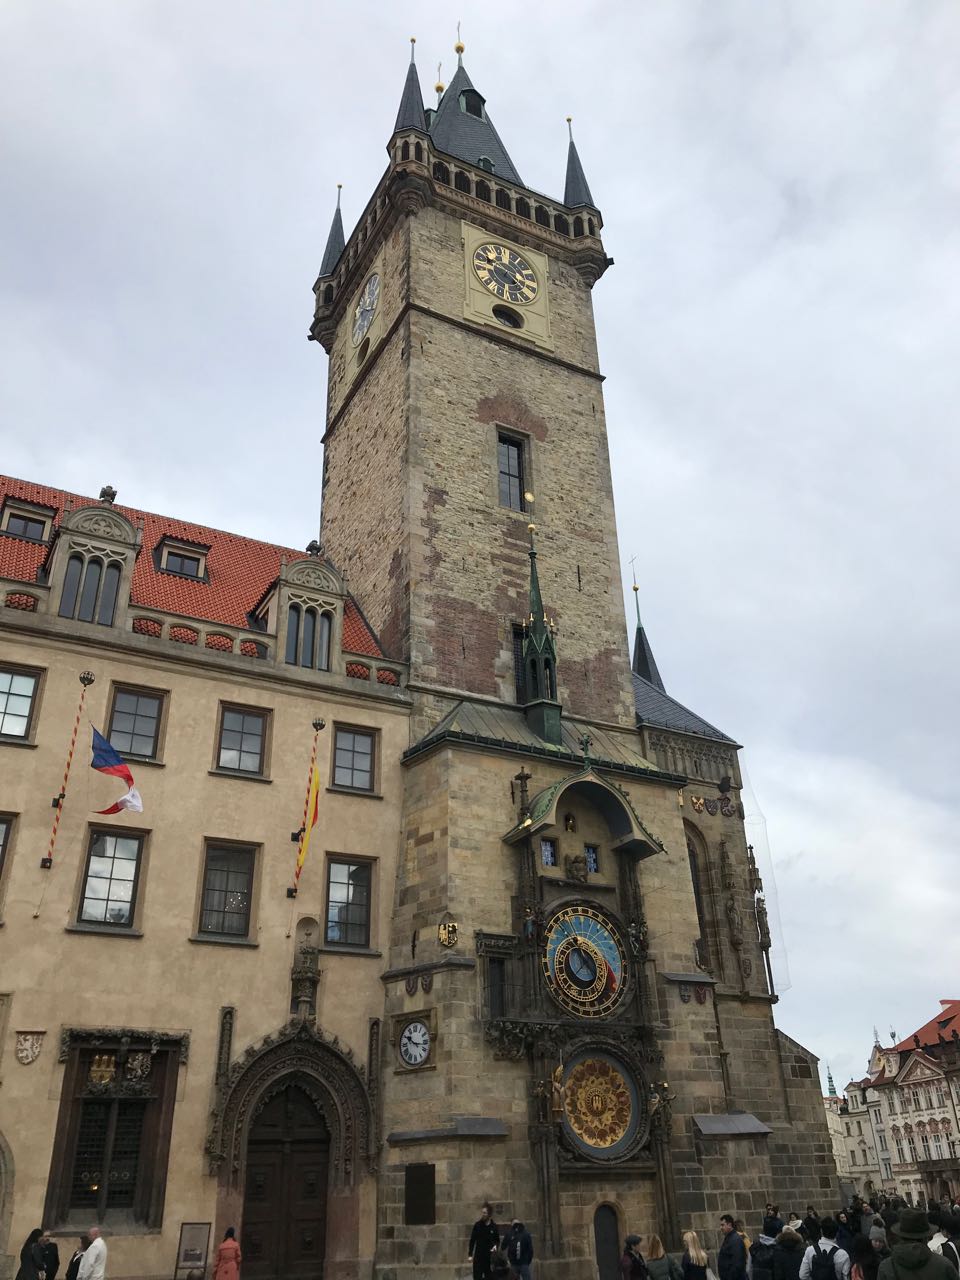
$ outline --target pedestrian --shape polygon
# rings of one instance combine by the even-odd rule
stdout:
[[[40,1243],[43,1233],[42,1228],[35,1228],[30,1232],[23,1245],[20,1252],[20,1266],[15,1280],[44,1280],[44,1262],[42,1250]]]
[[[948,1237],[941,1249],[941,1255],[960,1273],[960,1216],[952,1212],[943,1214],[943,1230],[947,1233]]]
[[[472,1228],[468,1249],[468,1259],[472,1261],[474,1280],[490,1280],[492,1256],[498,1250],[500,1242],[500,1234],[493,1217],[492,1206],[486,1201],[481,1207],[480,1216]]]
[[[683,1280],[707,1280],[708,1255],[701,1245],[697,1235],[692,1229],[683,1233],[682,1240],[685,1249],[681,1262],[681,1268]]]
[[[644,1259],[640,1252],[641,1236],[634,1234],[630,1234],[625,1237],[623,1254],[620,1263],[620,1270],[621,1280],[646,1280],[648,1273]]]
[[[765,1216],[763,1226],[763,1234],[766,1234],[775,1239],[783,1229],[785,1224],[780,1216],[779,1206],[771,1203],[766,1204]]]
[[[65,1275],[65,1280],[77,1280],[80,1263],[83,1254],[90,1242],[89,1237],[84,1233],[79,1239],[79,1244],[77,1249],[73,1254],[68,1265]]]
[[[860,1233],[854,1237],[851,1255],[851,1280],[877,1280],[877,1274],[881,1260],[877,1252],[872,1246],[868,1237]]]
[[[227,1227],[222,1243],[218,1248],[214,1266],[213,1280],[238,1280],[242,1254],[236,1238],[235,1227]]]
[[[903,1280],[908,1276],[910,1280],[956,1280],[956,1274],[947,1260],[927,1247],[930,1229],[926,1213],[917,1209],[905,1208],[900,1211],[897,1227],[897,1241],[893,1246],[890,1257],[882,1261],[878,1273],[878,1280]]]
[[[850,1225],[849,1218],[846,1212],[842,1210],[837,1213],[835,1221],[837,1229],[836,1236],[836,1242],[838,1246],[849,1254],[849,1250],[853,1239],[853,1232]]]
[[[799,1274],[805,1251],[804,1239],[797,1230],[786,1226],[777,1236],[773,1258],[773,1280],[798,1280]]]
[[[718,1280],[746,1280],[747,1270],[747,1251],[743,1240],[737,1231],[735,1220],[731,1214],[724,1214],[720,1220],[720,1229],[723,1237],[717,1258]]]
[[[930,1208],[927,1214],[928,1222],[934,1232],[928,1242],[928,1248],[935,1253],[941,1254],[943,1245],[949,1237],[948,1233],[944,1231],[942,1210],[936,1208]]]
[[[512,1222],[510,1232],[506,1241],[506,1252],[513,1275],[524,1280],[530,1280],[530,1268],[533,1258],[533,1247],[531,1235],[526,1229],[522,1221],[515,1218]]]
[[[797,1214],[791,1210],[787,1214],[786,1228],[788,1228],[797,1234],[803,1239],[807,1239],[807,1232],[803,1222]]]
[[[808,1205],[806,1215],[803,1222],[808,1241],[812,1243],[820,1239],[820,1220],[812,1205]]]
[[[776,1236],[768,1233],[768,1228],[780,1219],[769,1216],[764,1219],[763,1228],[757,1240],[752,1243],[749,1248],[749,1254],[751,1262],[750,1274],[753,1280],[773,1280],[773,1263],[776,1244]]]
[[[105,1280],[105,1272],[107,1256],[107,1246],[102,1238],[99,1226],[91,1226],[87,1232],[90,1242],[87,1248],[82,1255],[78,1272],[78,1280]]]
[[[659,1236],[652,1233],[647,1239],[647,1247],[645,1257],[646,1268],[651,1280],[683,1280],[681,1269],[678,1263],[668,1255]]]
[[[50,1232],[44,1232],[40,1242],[44,1262],[45,1280],[55,1280],[60,1266],[60,1258],[57,1244],[51,1237]]]
[[[838,1223],[828,1216],[819,1221],[820,1238],[809,1246],[805,1251],[799,1274],[799,1280],[849,1280],[851,1263],[848,1253],[837,1244]]]

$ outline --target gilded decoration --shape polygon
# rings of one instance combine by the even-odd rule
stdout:
[[[630,1129],[634,1111],[632,1095],[624,1076],[613,1062],[605,1058],[588,1058],[577,1064],[570,1072],[563,1091],[564,1107],[567,1120],[575,1136],[589,1147],[607,1149],[624,1139]]]

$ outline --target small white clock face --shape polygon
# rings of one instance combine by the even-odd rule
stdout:
[[[355,308],[352,335],[353,346],[358,346],[363,339],[370,327],[378,305],[380,290],[380,276],[374,272],[366,281],[361,291]]]
[[[426,1025],[421,1021],[417,1020],[407,1024],[400,1037],[399,1050],[401,1058],[406,1065],[413,1066],[420,1066],[427,1060],[430,1050],[430,1034]]]

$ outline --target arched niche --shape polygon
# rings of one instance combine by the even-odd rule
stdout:
[[[646,829],[635,810],[626,792],[588,768],[564,779],[536,794],[530,802],[528,816],[503,838],[509,844],[563,826],[565,807],[569,809],[571,800],[580,799],[601,814],[610,834],[610,846],[613,851],[627,853],[642,859],[664,851],[664,845],[659,838]]]

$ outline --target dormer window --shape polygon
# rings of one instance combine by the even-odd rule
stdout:
[[[48,541],[52,517],[50,513],[27,505],[12,504],[8,502],[4,507],[0,527],[0,532],[34,542]]]
[[[462,91],[459,98],[460,106],[462,111],[479,119],[484,119],[484,99],[477,91],[471,88]]]
[[[156,549],[155,554],[158,569],[163,572],[200,581],[207,581],[206,556],[209,548],[198,544],[182,543],[171,540],[164,539]]]
[[[493,161],[488,156],[481,156],[478,161],[478,167],[489,173],[493,173],[495,168]]]

